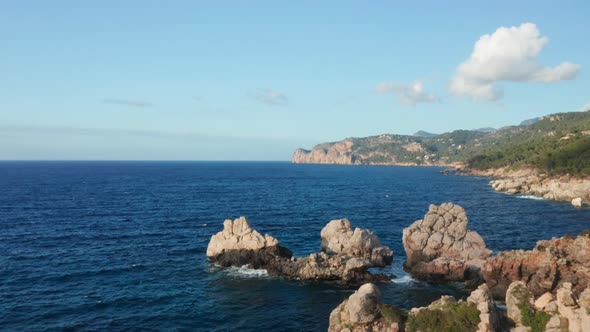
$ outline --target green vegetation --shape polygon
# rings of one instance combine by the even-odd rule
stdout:
[[[386,322],[391,323],[402,323],[406,321],[408,316],[407,312],[405,310],[394,307],[390,305],[378,303],[377,308],[378,313],[377,313],[376,317],[383,317]]]
[[[476,331],[480,321],[479,312],[475,304],[466,302],[449,302],[440,308],[434,309],[422,309],[415,315],[410,315],[406,324],[406,332],[461,332]]]
[[[475,169],[484,169],[506,167],[517,169],[523,167],[535,168],[553,175],[562,174],[568,174],[576,176],[590,176],[590,112],[575,112],[558,114],[546,117],[532,124],[502,135],[492,144],[467,160],[467,165]]]
[[[527,168],[534,168],[551,175],[569,174],[575,176],[590,176],[590,111],[554,114],[529,121],[524,121],[522,125],[505,127],[491,132],[472,130],[458,130],[433,136],[419,132],[420,136],[397,135],[387,134],[362,138],[351,138],[353,144],[349,152],[352,162],[358,164],[404,164],[427,165],[443,165],[459,162],[466,163],[470,168],[483,170],[493,168],[507,167],[512,169]],[[327,150],[337,142],[317,145],[314,149]]]
[[[551,316],[548,314],[540,311],[536,311],[529,301],[529,295],[528,290],[521,286],[514,289],[514,294],[518,302],[517,305],[520,311],[523,325],[530,327],[532,332],[543,332],[548,321],[550,320]]]

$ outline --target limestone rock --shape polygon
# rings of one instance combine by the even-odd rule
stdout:
[[[349,331],[354,332],[397,332],[401,330],[403,322],[392,319],[385,314],[383,308],[393,308],[381,303],[381,294],[376,285],[368,283],[361,286],[356,292],[351,295],[331,312],[329,322],[329,332]]]
[[[453,281],[461,281],[467,278],[476,277],[486,258],[493,253],[487,248],[484,241],[478,233],[467,229],[468,220],[465,210],[460,206],[449,203],[444,203],[439,206],[430,205],[428,213],[424,217],[403,230],[403,243],[407,258],[404,267],[412,273],[416,270],[415,277],[428,280],[429,270],[432,270],[433,279]],[[453,268],[447,279],[440,273],[441,269]]]
[[[207,255],[211,261],[223,267],[235,266],[240,267],[246,265],[252,268],[267,270],[269,274],[291,279],[306,280],[329,280],[338,281],[345,284],[356,284],[368,282],[380,282],[389,281],[391,277],[381,274],[370,273],[368,269],[374,267],[381,267],[392,262],[392,253],[390,249],[380,245],[379,239],[370,231],[357,229],[353,232],[337,233],[343,245],[343,250],[318,253],[299,258],[294,258],[289,250],[281,246],[278,240],[268,235],[261,236],[257,231],[252,229],[248,221],[243,217],[238,219],[225,221],[223,230],[212,237],[207,249]]]
[[[321,231],[321,250],[329,254],[344,254],[356,257],[360,257],[368,259],[374,266],[382,267],[391,264],[393,257],[393,251],[386,246],[382,246],[378,237],[369,230],[357,228],[353,231],[349,219],[339,219],[330,221]]]
[[[571,204],[575,207],[582,207],[582,198],[578,197],[576,198],[575,198],[571,200]]]
[[[520,250],[501,252],[496,256],[487,260],[483,267],[482,272],[484,279],[495,297],[500,298],[504,297],[509,284],[520,280],[525,282],[528,288],[534,296],[539,296],[547,292],[555,292],[564,282],[572,282],[574,294],[578,294],[590,285],[590,238],[586,235],[581,235],[576,238],[565,237],[539,241],[534,249],[526,251]]]
[[[554,297],[552,293],[547,292],[537,299],[534,303],[534,307],[538,310],[544,310],[547,305],[553,301],[554,301]]]
[[[262,235],[255,230],[252,229],[250,224],[244,216],[234,220],[228,219],[224,221],[224,230],[212,236],[207,249],[207,257],[214,257],[228,250],[258,250],[278,245],[279,241],[268,235]]]
[[[523,325],[522,311],[521,308],[524,305],[531,307],[533,306],[533,297],[527,288],[525,283],[520,281],[516,281],[511,283],[506,293],[506,298],[507,316],[517,325]]]
[[[475,304],[480,314],[480,321],[477,332],[495,332],[500,328],[498,311],[492,298],[487,285],[483,284],[473,291],[467,299],[467,302]]]

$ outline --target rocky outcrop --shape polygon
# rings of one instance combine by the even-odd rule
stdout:
[[[363,285],[353,294],[336,308],[330,314],[328,331],[333,332],[392,332],[403,331],[403,324],[405,313],[404,311],[382,303],[381,294],[376,285],[369,283]]]
[[[417,279],[437,281],[461,281],[479,278],[479,272],[485,261],[492,253],[486,246],[484,240],[477,232],[468,230],[468,219],[465,211],[462,207],[449,203],[444,203],[439,206],[430,205],[428,213],[424,217],[403,230],[403,244],[407,257],[404,267]]]
[[[491,294],[487,285],[483,284],[473,291],[467,299],[467,303],[473,303],[479,312],[479,316],[480,322],[479,321],[477,332],[492,332],[500,330],[500,314],[492,298]]]
[[[491,297],[485,284],[473,291],[466,301],[458,301],[450,296],[445,296],[426,307],[414,308],[408,312],[390,305],[382,303],[380,290],[373,284],[364,284],[353,294],[332,311],[329,321],[329,332],[336,332],[380,332],[385,331],[389,332],[406,331],[459,331],[492,332],[500,330],[499,319],[499,312],[491,298]]]
[[[328,280],[339,281],[346,284],[357,284],[367,282],[378,282],[390,280],[390,276],[369,273],[368,269],[374,267],[382,267],[392,262],[393,252],[387,247],[381,245],[377,236],[370,231],[356,228],[353,232],[349,220],[335,220],[328,224],[322,233],[322,239],[329,243],[320,253],[314,254],[299,258],[293,257],[291,251],[280,245],[278,240],[268,235],[262,235],[252,228],[246,218],[242,217],[235,220],[226,220],[222,231],[212,236],[207,249],[207,255],[210,261],[224,267],[235,266],[240,267],[246,265],[252,268],[267,270],[269,274],[292,279],[307,280]]]
[[[329,254],[340,254],[363,258],[368,260],[374,266],[382,267],[392,263],[393,255],[393,251],[386,246],[382,246],[378,237],[369,230],[356,228],[353,232],[349,219],[338,219],[330,222],[321,230],[321,250]]]
[[[511,194],[522,194],[534,196],[549,200],[571,202],[575,207],[580,207],[584,204],[590,204],[590,178],[585,177],[574,177],[569,175],[553,176],[546,174],[541,174],[537,170],[531,169],[510,170],[503,168],[482,171],[474,170],[460,170],[463,174],[467,174],[492,177],[490,184],[495,191]]]
[[[590,288],[586,288],[577,298],[572,291],[572,284],[565,282],[556,292],[556,296],[550,293],[544,294],[535,301],[533,295],[529,290],[524,282],[520,281],[516,281],[509,285],[506,295],[506,301],[507,315],[513,328],[512,331],[531,331],[560,332],[564,331],[577,332],[582,332],[587,331],[590,326]]]
[[[515,281],[522,281],[534,296],[539,296],[547,292],[553,292],[567,282],[572,283],[574,293],[578,294],[590,284],[590,236],[584,232],[575,239],[569,236],[547,240],[539,241],[534,249],[526,251],[520,250],[501,252],[496,256],[487,260],[482,269],[483,278],[496,298],[503,298],[510,284]]]

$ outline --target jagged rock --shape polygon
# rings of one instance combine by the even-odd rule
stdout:
[[[349,219],[339,219],[330,221],[321,231],[321,250],[330,254],[342,254],[366,258],[375,266],[382,267],[391,264],[393,257],[393,251],[387,247],[381,245],[379,238],[369,230],[357,228],[353,231]]]
[[[573,199],[572,198],[571,204],[575,207],[582,207],[582,198],[578,197]]]
[[[493,301],[486,285],[481,285],[477,290],[473,291],[466,301],[457,301],[451,296],[443,296],[426,307],[414,308],[407,312],[403,310],[381,302],[381,295],[377,287],[372,284],[366,284],[332,311],[329,322],[329,332],[348,331],[368,332],[395,331],[466,331],[489,332],[499,331],[499,313]]]
[[[477,332],[495,332],[500,328],[498,311],[492,298],[487,285],[483,284],[473,291],[467,299],[467,302],[475,304],[479,313],[480,322],[478,326]]]
[[[586,235],[581,235],[574,239],[569,236],[547,240],[539,241],[534,249],[528,251],[520,250],[501,252],[496,256],[487,260],[482,269],[482,274],[494,297],[499,298],[504,297],[508,286],[514,281],[522,280],[534,296],[539,296],[547,292],[553,292],[565,282],[572,282],[574,294],[578,294],[590,284],[590,238]]]
[[[328,253],[322,252],[295,259],[290,250],[280,245],[278,240],[268,235],[261,236],[257,231],[252,229],[245,217],[234,220],[225,220],[223,231],[213,235],[207,249],[207,256],[213,262],[224,267],[235,266],[239,267],[247,265],[252,268],[267,270],[269,274],[293,279],[306,280],[328,280],[339,281],[346,284],[356,284],[368,282],[381,282],[390,280],[390,277],[383,274],[371,274],[368,269],[374,267],[381,267],[392,262],[392,253],[390,249],[380,245],[379,239],[370,231],[356,229],[348,241],[344,241],[346,250]]]
[[[516,281],[511,283],[506,293],[506,298],[507,316],[517,325],[523,325],[523,306],[533,308],[533,297],[527,288],[525,283],[520,281]]]
[[[403,318],[401,314],[399,320],[389,313],[402,312],[402,311],[381,303],[381,294],[378,288],[373,284],[369,283],[361,286],[358,290],[331,312],[329,322],[329,327],[328,331],[333,332],[347,331],[354,332],[396,332],[403,329]]]
[[[212,236],[207,249],[207,257],[214,257],[225,251],[234,250],[258,250],[279,245],[279,241],[268,235],[263,236],[259,233],[251,228],[251,225],[244,216],[234,220],[228,219],[224,221],[224,230]]]
[[[538,310],[544,310],[548,304],[554,301],[554,297],[552,293],[547,292],[537,299],[534,303],[534,307]]]
[[[415,278],[439,281],[461,281],[479,276],[479,271],[485,259],[491,255],[491,250],[487,249],[484,241],[478,233],[467,229],[468,219],[465,211],[462,207],[449,203],[444,203],[439,206],[430,205],[428,213],[424,217],[403,230],[403,244],[407,257],[404,268],[412,273]]]

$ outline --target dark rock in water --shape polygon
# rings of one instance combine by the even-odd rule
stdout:
[[[486,260],[492,253],[486,246],[484,241],[478,233],[467,229],[468,218],[465,211],[462,207],[449,203],[444,203],[439,206],[431,205],[428,212],[424,217],[403,230],[403,243],[407,256],[404,268],[411,273],[414,278],[431,281],[461,281],[478,279],[480,270]]]
[[[345,219],[331,221],[322,231],[322,252],[315,254],[311,254],[305,257],[295,258],[290,250],[280,245],[276,239],[268,235],[263,236],[253,229],[245,217],[234,220],[225,220],[224,225],[224,230],[212,236],[207,251],[207,255],[211,261],[224,267],[235,266],[240,267],[246,265],[252,268],[267,270],[269,274],[291,279],[308,280],[326,280],[339,281],[346,284],[389,281],[392,277],[381,274],[371,274],[368,269],[374,267],[382,267],[392,263],[393,253],[387,246],[382,246],[377,236],[370,231],[356,228],[353,232],[349,221]]]

